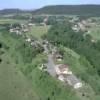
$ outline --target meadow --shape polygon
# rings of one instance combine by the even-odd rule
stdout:
[[[21,23],[26,23],[26,21],[24,20],[12,19],[6,18],[8,19],[4,18],[5,19],[1,18],[0,19],[0,24],[8,24]]]
[[[0,51],[0,100],[38,100],[38,96],[35,93],[32,88],[32,85],[30,81],[29,83],[29,80],[25,77],[21,71],[20,72],[19,66],[21,66],[21,63],[17,64],[15,62],[14,56],[16,55],[16,51],[14,51],[15,46],[17,42],[17,41],[12,38],[8,35],[0,33],[0,46],[1,44]]]
[[[37,38],[41,38],[41,36],[42,36],[47,33],[47,32],[50,27],[51,26],[43,26],[35,25],[37,26],[32,26],[31,30],[27,33],[27,35],[32,36]]]

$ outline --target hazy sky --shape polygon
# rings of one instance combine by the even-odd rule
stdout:
[[[9,8],[17,8],[26,9],[30,9],[39,8],[46,5],[61,5],[76,4],[100,4],[100,0],[0,0],[0,9]]]

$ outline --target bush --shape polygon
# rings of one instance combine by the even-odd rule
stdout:
[[[1,64],[2,60],[0,57],[0,62]]]
[[[0,43],[0,48],[2,48],[2,43]]]

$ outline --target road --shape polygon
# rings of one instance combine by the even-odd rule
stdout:
[[[48,60],[47,69],[50,75],[54,77],[56,76],[55,65],[55,63],[54,62],[51,54],[48,55]]]
[[[47,45],[42,46],[44,47],[45,53],[46,53],[48,57],[47,70],[51,76],[55,77],[56,76],[55,65],[52,55],[53,54],[49,54],[49,49],[48,51]]]

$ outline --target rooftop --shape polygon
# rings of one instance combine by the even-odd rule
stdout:
[[[57,65],[57,66],[61,72],[63,72],[67,70],[68,70],[68,65],[62,64],[61,64]]]
[[[73,85],[73,86],[78,83],[80,83],[80,81],[75,75],[71,74],[72,75],[68,75],[64,76],[65,80],[66,81],[70,81],[71,85]]]

